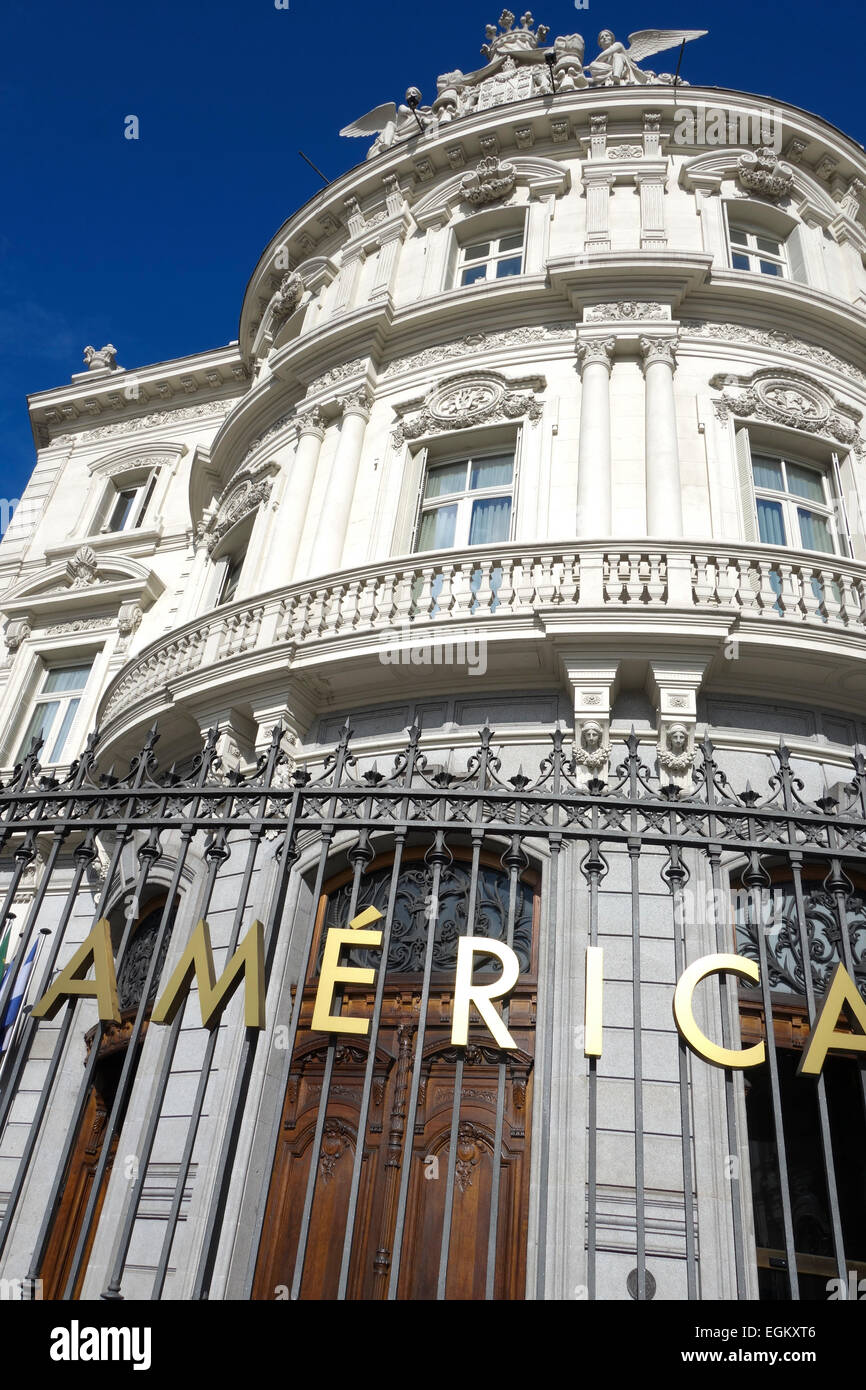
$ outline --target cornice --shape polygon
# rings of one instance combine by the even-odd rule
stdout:
[[[64,436],[87,443],[96,430],[113,433],[113,427],[127,425],[131,428],[155,411],[182,419],[187,410],[213,404],[215,414],[223,403],[245,389],[249,375],[235,343],[219,349],[133,369],[120,368],[107,373],[78,373],[69,384],[33,394],[27,397],[34,439],[37,448],[42,448]]]

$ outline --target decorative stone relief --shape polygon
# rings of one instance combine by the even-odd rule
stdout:
[[[591,781],[606,782],[611,751],[606,727],[595,718],[581,722],[575,732],[574,762],[579,773],[577,780],[585,784]],[[583,700],[584,705],[591,702],[585,694]]]
[[[82,546],[76,552],[72,559],[67,562],[66,569],[66,576],[67,584],[74,588],[80,588],[87,587],[97,582],[98,558],[90,546]]]
[[[681,329],[684,336],[709,338],[722,341],[747,343],[795,355],[834,370],[866,386],[866,373],[853,363],[837,356],[828,350],[777,330],[762,330],[731,323],[713,323],[700,320],[681,320]]]
[[[341,381],[358,374],[365,369],[368,361],[364,356],[336,366],[315,379],[309,386],[307,390],[308,395],[314,394],[337,382]]]
[[[61,635],[106,629],[113,627],[115,623],[115,618],[108,616],[80,619],[51,625],[44,630],[49,635]]]
[[[203,420],[224,415],[233,408],[235,401],[208,402],[202,405],[178,407],[172,410],[161,410],[137,417],[80,431],[73,435],[64,434],[55,436],[53,443],[66,444],[74,441],[86,442],[155,428],[164,424],[174,424],[188,420]]]
[[[118,614],[118,629],[121,639],[127,641],[134,633],[141,623],[143,614],[141,608],[137,602],[129,602],[121,605]]]
[[[555,40],[554,51],[556,58],[553,70],[553,84],[556,92],[582,89],[589,85],[583,69],[583,60],[585,47],[582,35],[574,34],[567,36],[560,36]]]
[[[794,185],[794,174],[790,166],[781,161],[771,147],[760,147],[754,151],[747,151],[739,157],[737,164],[737,177],[742,187],[750,191],[771,199],[779,199],[790,194]]]
[[[297,271],[286,273],[281,282],[279,288],[270,301],[270,309],[273,322],[278,325],[285,321],[293,313],[300,303],[303,296],[305,287],[303,279]]]
[[[524,417],[534,424],[541,418],[543,406],[533,393],[514,390],[514,385],[531,383],[510,383],[496,373],[475,373],[451,379],[436,386],[422,402],[410,402],[403,410],[405,414],[392,434],[392,444],[399,449],[405,441],[445,428],[464,428],[478,424]],[[543,382],[536,379],[532,386],[543,386]]]
[[[731,415],[742,418],[755,418],[813,433],[829,436],[861,453],[864,445],[857,426],[861,414],[840,403],[828,392],[814,385],[810,379],[797,373],[766,372],[750,379],[714,376],[709,385],[716,387],[748,384],[748,388],[737,397],[725,391],[713,404],[716,417],[724,423]]]
[[[31,635],[31,627],[27,618],[9,619],[6,625],[4,636],[5,644],[10,654],[16,653],[22,642],[26,641]]]
[[[481,349],[491,351],[501,347],[525,346],[546,341],[574,337],[574,324],[559,324],[546,326],[529,326],[492,333],[477,332],[442,344],[434,345],[419,352],[405,357],[393,359],[387,366],[382,374],[385,378],[450,359],[462,359]]]
[[[685,791],[691,790],[691,775],[694,762],[694,753],[692,743],[692,732],[683,724],[679,723],[663,724],[657,757],[660,773],[660,779]]]
[[[622,160],[638,158],[642,157],[644,152],[642,146],[630,145],[622,145],[618,146],[608,147],[608,158],[614,160]]]
[[[584,322],[619,320],[670,319],[670,306],[655,302],[620,301],[603,303],[587,306],[584,312]]]
[[[269,497],[273,485],[272,464],[263,465],[268,471],[265,476],[261,476],[261,470],[250,471],[233,481],[220,498],[214,511],[200,526],[199,533],[204,540],[209,553],[213,551],[222,539],[237,523],[257,510]]]
[[[513,164],[500,162],[496,155],[482,158],[474,170],[467,173],[461,178],[460,189],[461,196],[474,206],[480,206],[497,201],[507,196],[513,189],[516,179],[516,170]]]

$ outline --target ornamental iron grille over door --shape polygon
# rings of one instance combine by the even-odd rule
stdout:
[[[137,1161],[112,1222],[109,1272],[95,1294],[128,1296],[131,1246],[183,1023],[193,1021],[192,1003],[168,1019],[148,1075],[136,1061],[174,918],[184,940],[212,908],[228,917],[223,965],[257,917],[262,920],[266,979],[280,946],[288,944],[293,990],[278,1052],[273,1018],[245,1030],[227,1069],[213,1065],[221,1028],[204,1029],[188,1116],[184,1118],[148,1294],[160,1299],[171,1267],[176,1297],[223,1297],[218,1264],[237,1241],[225,1212],[239,1208],[250,1257],[228,1279],[231,1297],[544,1297],[561,1220],[549,1193],[574,1192],[574,1176],[555,1171],[560,1118],[553,1100],[568,1084],[585,1094],[585,1202],[581,1221],[587,1297],[608,1296],[604,1261],[610,1241],[607,1134],[598,1111],[609,1054],[586,1058],[573,1042],[581,1017],[561,1019],[568,903],[581,902],[581,944],[598,946],[612,917],[630,955],[627,1083],[635,1106],[617,1141],[630,1160],[616,1215],[633,1297],[652,1295],[652,1113],[645,1113],[645,995],[646,884],[652,876],[677,979],[694,959],[694,884],[711,885],[704,922],[717,953],[751,955],[761,972],[758,994],[741,995],[742,1029],[728,979],[718,974],[701,987],[715,992],[721,1046],[736,1049],[754,1032],[775,1042],[760,1073],[771,1120],[750,1136],[768,1196],[752,1237],[737,1170],[721,1186],[737,1297],[747,1297],[760,1251],[774,1251],[783,1297],[799,1298],[804,1225],[793,1152],[797,1101],[778,1056],[784,1033],[813,1030],[835,963],[865,992],[863,883],[866,879],[866,762],[858,753],[841,797],[809,801],[784,745],[775,752],[764,792],[734,790],[707,739],[695,751],[688,791],[651,767],[634,733],[613,749],[609,782],[590,781],[559,729],[533,774],[506,775],[488,728],[457,771],[429,767],[415,726],[387,775],[352,745],[348,724],[334,752],[298,767],[284,754],[280,727],[253,772],[242,776],[221,767],[213,731],[187,777],[158,766],[155,730],[123,778],[99,769],[96,735],[62,782],[41,770],[37,743],[0,792],[0,934],[14,916],[21,938],[0,992],[1,1017],[41,935],[28,1000],[41,1000],[59,967],[62,945],[121,909],[117,977],[129,981],[139,907],[158,892],[163,901],[143,971],[135,970],[135,1010],[61,1297],[74,1298],[87,1265],[115,1140],[140,1086],[148,1102],[135,1143]],[[0,1139],[5,1207],[0,1225],[0,1257],[7,1249],[37,1157],[46,1186],[27,1277],[40,1277],[109,1023],[98,1023],[83,1069],[72,997],[49,1022],[23,1013],[0,1071]],[[847,1156],[833,1143],[837,1089],[827,1074],[795,1080],[810,1093],[825,1261],[842,1285],[861,1260],[864,1194],[839,1168]],[[502,1049],[474,1015],[466,1047],[450,1042],[456,940],[470,934],[513,947],[521,968],[516,985],[498,1007],[516,1045]],[[664,1176],[667,1203],[682,1203],[677,1253],[688,1298],[701,1298],[692,1102],[698,1069],[710,1065],[680,1043],[674,1064],[680,1121]],[[382,945],[348,948],[343,960],[373,969],[372,983],[337,986],[332,1013],[369,1023],[364,1035],[311,1030],[324,933],[376,907]],[[48,1180],[45,1139],[59,1080],[81,1077]],[[737,1076],[728,1066],[719,1071],[727,1154],[741,1150]],[[181,1213],[204,1149],[209,1180],[193,1240]],[[866,1097],[862,1052],[838,1062],[862,1124]],[[259,1110],[263,1050],[273,1047],[277,1104]],[[254,1125],[267,1161],[249,1171],[238,1155]],[[762,929],[774,885],[779,891],[780,930]],[[479,953],[475,980],[492,975]]]

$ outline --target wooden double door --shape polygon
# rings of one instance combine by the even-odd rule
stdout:
[[[326,1300],[337,1295],[349,1206],[353,1165],[359,1143],[364,1145],[346,1296],[355,1299],[386,1299],[400,1230],[398,1211],[403,1163],[411,1166],[399,1258],[398,1299],[422,1300],[436,1298],[448,1188],[449,1151],[458,1056],[463,1062],[445,1297],[449,1299],[484,1299],[491,1220],[496,1219],[494,1298],[518,1299],[524,1296],[528,1203],[535,985],[532,951],[537,904],[531,883],[521,889],[523,963],[528,967],[510,999],[509,1029],[518,1049],[501,1052],[485,1029],[470,1035],[469,1046],[458,1051],[450,1042],[453,972],[434,973],[422,1050],[417,1058],[420,988],[405,909],[394,961],[411,969],[389,968],[379,1026],[368,1116],[363,1135],[358,1131],[369,1044],[364,1037],[338,1036],[321,1141],[314,1153],[315,1133],[330,1038],[309,1030],[317,972],[309,971],[298,1038],[285,1097],[253,1292],[260,1300],[288,1297],[292,1286],[311,1162],[317,1170],[299,1297]],[[330,920],[341,920],[333,892],[320,903],[317,939]],[[503,900],[495,869],[484,875],[488,898]],[[453,872],[452,916],[458,916],[462,869]],[[353,1013],[372,1006],[373,988],[347,1004]],[[498,1140],[497,1101],[504,1066],[504,1118]],[[414,1121],[410,1113],[413,1069],[418,1064],[420,1073]],[[497,911],[489,909],[486,931],[495,934]],[[417,870],[415,888],[423,888],[423,869]],[[499,1171],[498,1193],[494,1194],[494,1172]],[[450,948],[443,944],[442,965]]]

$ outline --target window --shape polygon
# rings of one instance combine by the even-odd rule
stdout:
[[[753,453],[752,468],[760,540],[765,543],[835,554],[839,549],[833,514],[833,503],[827,476],[820,468],[774,456]]]
[[[469,285],[485,280],[493,280],[521,274],[523,270],[524,234],[523,229],[461,246],[459,254],[457,285]]]
[[[418,534],[415,549],[421,551],[504,542],[510,538],[513,492],[514,457],[510,452],[432,465],[427,470]]]
[[[155,489],[157,474],[154,472],[137,482],[129,482],[120,487],[111,486],[103,510],[106,519],[99,529],[105,533],[121,532],[139,529],[142,525]]]
[[[221,580],[217,602],[217,606],[231,602],[235,597],[245,558],[245,552],[227,558]]]
[[[784,242],[777,237],[765,231],[755,231],[729,224],[729,241],[730,263],[732,268],[772,276],[786,278],[788,273]]]
[[[64,667],[53,667],[46,672],[21,742],[17,761],[21,761],[29,751],[32,739],[41,737],[43,741],[41,760],[48,764],[59,764],[63,759],[70,731],[93,663],[83,663]]]

